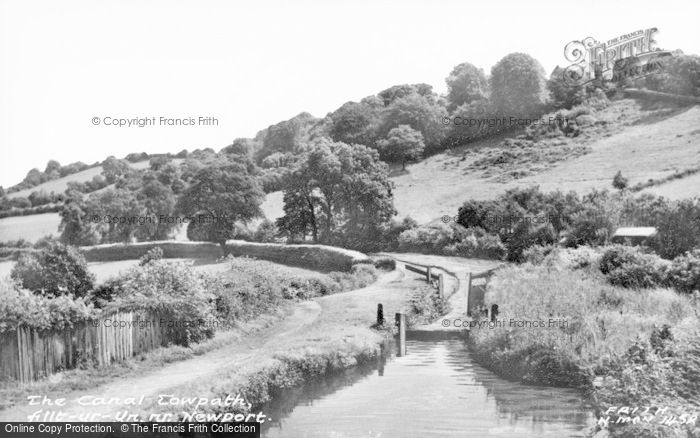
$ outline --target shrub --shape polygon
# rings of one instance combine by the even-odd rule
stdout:
[[[535,265],[539,265],[543,263],[547,257],[555,251],[557,247],[553,245],[535,245],[526,249],[523,253],[523,261]]]
[[[138,309],[150,310],[157,314],[162,321],[167,321],[167,336],[173,343],[186,346],[213,336],[213,328],[203,322],[213,320],[213,295],[206,290],[204,282],[185,263],[173,263],[160,260],[155,260],[145,265],[133,268],[118,278],[119,285],[114,301],[106,308],[123,310]]]
[[[579,86],[576,84],[569,84],[564,77],[565,72],[563,68],[557,67],[552,73],[546,85],[552,99],[552,102],[555,108],[570,108],[575,105],[582,103],[586,96],[585,87]]]
[[[453,242],[453,232],[450,226],[441,223],[440,225],[433,227],[424,226],[411,229],[405,231],[400,234],[398,239],[399,243],[399,251],[405,252],[438,253],[446,246]]]
[[[700,248],[677,257],[673,261],[669,270],[668,275],[669,281],[674,287],[680,291],[690,293],[690,292],[700,290]]]
[[[659,73],[644,78],[648,89],[676,94],[700,96],[700,56],[695,55],[675,54],[672,56],[660,58],[663,67]]]
[[[409,303],[410,307],[409,316],[409,325],[414,325],[422,323],[429,323],[434,321],[441,316],[449,312],[450,309],[447,300],[441,299],[430,285],[425,286],[417,289],[411,297]]]
[[[396,261],[392,257],[382,256],[375,256],[377,257],[372,257],[372,261],[375,268],[378,269],[387,270],[391,271],[396,269]]]
[[[667,275],[668,263],[657,256],[642,253],[638,248],[622,246],[616,246],[607,250],[600,259],[600,270],[607,278],[610,283],[628,288],[648,288],[660,286],[664,284]]]
[[[275,242],[278,235],[279,231],[275,223],[267,219],[262,221],[253,235],[253,240],[257,242],[267,243],[271,242]]]
[[[563,248],[557,249],[546,256],[542,263],[548,266],[552,266],[571,270],[593,268],[598,269],[601,253],[594,248],[586,246],[582,246],[577,248]]]
[[[139,266],[143,266],[151,262],[161,260],[163,257],[163,250],[159,247],[155,247],[148,250],[140,259]]]
[[[60,243],[51,243],[45,248],[35,253],[23,254],[11,272],[11,277],[21,282],[23,287],[37,293],[56,295],[72,294],[78,297],[85,296],[94,286],[94,277],[88,270],[85,258],[74,247],[66,246]]]
[[[35,329],[63,329],[84,321],[93,315],[94,309],[84,299],[64,296],[50,298],[34,294],[30,291],[19,288],[16,284],[6,281],[0,281],[0,333],[14,330],[18,325],[22,324]]]
[[[466,230],[466,235],[460,238],[458,242],[446,246],[444,252],[451,255],[474,258],[478,258],[502,260],[506,257],[507,249],[498,236],[486,233],[482,228],[471,228]]]

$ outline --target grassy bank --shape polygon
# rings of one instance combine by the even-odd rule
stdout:
[[[700,344],[698,340],[700,328],[698,299],[689,294],[681,294],[669,289],[627,289],[610,285],[593,264],[546,263],[538,266],[527,264],[504,269],[490,282],[485,300],[487,305],[499,304],[498,324],[471,329],[469,343],[476,359],[483,365],[504,377],[536,384],[581,387],[589,391],[599,416],[603,416],[610,406],[651,407],[651,412],[666,407],[678,413],[700,413]],[[611,424],[608,431],[612,436],[695,436],[687,426]],[[654,422],[661,421],[661,413]],[[618,418],[613,414],[612,423]]]

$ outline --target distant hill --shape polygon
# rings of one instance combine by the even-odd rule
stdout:
[[[94,176],[102,174],[102,166],[98,165],[70,175],[43,183],[33,187],[7,194],[8,198],[23,197],[28,197],[32,192],[44,190],[47,193],[54,192],[58,194],[65,191],[69,182],[86,182],[92,180]],[[143,169],[149,167],[149,160],[133,163],[129,162],[130,166],[135,169]]]
[[[517,140],[518,132],[485,139],[443,152],[408,166],[404,173],[399,166],[393,166],[391,179],[395,183],[394,196],[399,219],[409,215],[421,223],[438,222],[443,215],[453,216],[466,199],[487,199],[495,197],[510,188],[539,185],[543,191],[556,190],[586,192],[592,189],[612,189],[612,179],[619,170],[628,179],[630,187],[653,179],[658,181],[642,190],[675,199],[700,196],[700,109],[698,105],[680,108],[648,107],[646,103],[630,99],[621,99],[595,114],[595,128],[590,134],[564,140],[557,139],[523,146],[523,140]],[[0,219],[0,241],[20,237],[35,240],[46,234],[48,225],[59,223],[56,213],[35,218],[31,216]],[[289,135],[307,139],[320,126],[318,120],[303,113],[293,122],[279,124],[260,132],[257,138],[247,141],[259,141],[267,137],[272,146],[279,137]],[[87,181],[102,170],[97,166],[8,196],[27,196],[34,190],[62,192],[69,181]],[[268,193],[261,209],[270,220],[282,216],[282,192]],[[695,169],[699,171],[674,180],[668,177]],[[130,164],[139,169],[148,167],[148,160]],[[37,226],[37,219],[42,219],[42,226]]]

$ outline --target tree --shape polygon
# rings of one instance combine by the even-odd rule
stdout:
[[[103,161],[102,166],[102,173],[109,184],[113,184],[119,179],[126,176],[131,172],[131,168],[126,160],[121,160],[111,156]]]
[[[423,83],[417,84],[406,84],[393,86],[378,93],[378,97],[382,100],[384,106],[388,106],[398,99],[406,97],[412,94],[415,94],[426,97],[432,100],[436,97],[430,85]]]
[[[17,208],[21,209],[24,208],[28,208],[32,206],[31,202],[28,198],[20,196],[16,196],[18,197],[10,198],[9,202],[11,206]]]
[[[662,67],[658,73],[646,76],[644,83],[649,89],[676,94],[700,96],[700,56],[696,55],[686,55],[681,52],[675,53],[671,56],[660,57],[657,61],[661,63]]]
[[[249,168],[239,162],[228,162],[200,170],[194,177],[191,186],[184,191],[178,203],[178,210],[182,212],[187,216],[197,218],[188,225],[188,234],[191,228],[207,240],[223,245],[227,239],[234,238],[237,222],[247,223],[251,220],[262,215],[260,205],[264,198],[264,194],[256,178],[249,172]]]
[[[568,109],[575,105],[582,103],[586,96],[586,87],[568,81],[564,79],[565,70],[557,66],[551,74],[546,86],[555,108],[564,108]]]
[[[374,131],[379,120],[379,108],[364,102],[359,103],[355,102],[347,102],[338,109],[329,115],[331,122],[328,134],[334,141],[350,144],[361,144],[369,146],[374,145],[375,132]]]
[[[449,103],[448,109],[451,111],[464,104],[468,104],[474,101],[486,98],[487,94],[488,83],[482,70],[467,62],[464,63],[457,65],[446,79],[448,94],[447,98]]]
[[[85,203],[78,191],[67,194],[67,199],[59,213],[61,217],[61,221],[59,225],[59,230],[61,233],[60,239],[64,244],[71,245],[93,245],[99,243],[100,239],[100,235],[97,229],[97,224],[94,217],[88,216]],[[98,220],[100,216],[96,216]]]
[[[406,162],[410,160],[419,160],[425,147],[422,134],[407,125],[400,125],[389,132],[387,138],[378,143],[380,152],[385,159],[402,163],[402,170],[405,170]]]
[[[542,109],[544,101],[545,73],[540,63],[527,54],[519,53],[513,53],[504,57],[492,68],[490,79],[491,100],[496,109],[502,114],[508,117],[525,117],[537,115]]]
[[[44,190],[40,190],[31,192],[28,198],[31,203],[33,207],[47,204],[51,202],[51,196]]]
[[[389,105],[382,113],[382,123],[378,131],[379,136],[386,138],[390,130],[401,125],[408,125],[422,134],[425,144],[426,150],[438,150],[445,136],[445,129],[439,120],[446,115],[446,109],[430,99],[416,93],[400,98],[399,98]]]
[[[48,160],[46,168],[44,172],[47,175],[54,171],[59,172],[61,168],[61,166],[59,162],[55,160]]]
[[[54,242],[37,253],[22,255],[11,272],[11,277],[21,282],[23,287],[36,293],[58,295],[72,294],[78,297],[84,296],[93,288],[95,279],[93,274],[88,271],[86,260],[77,249]]]
[[[23,181],[28,187],[33,187],[42,183],[43,182],[43,174],[37,168],[33,168],[27,174]]]
[[[159,170],[165,166],[170,162],[171,162],[171,158],[170,158],[166,156],[154,156],[156,157],[152,157],[149,161],[149,165],[150,169],[154,171],[158,171]]]
[[[350,146],[343,143],[322,140],[309,147],[289,177],[284,196],[285,214],[277,223],[281,230],[289,235],[306,235],[310,230],[314,241],[357,248],[372,242],[380,242],[380,229],[395,213],[393,205],[392,185],[388,178],[388,168],[379,158],[377,151],[361,145]]]
[[[276,237],[279,232],[274,222],[270,221],[269,219],[265,219],[258,227],[253,236],[253,239],[257,242],[264,242],[262,243],[274,242],[276,241]]]
[[[256,148],[254,140],[243,138],[238,138],[233,141],[231,145],[224,147],[220,152],[224,154],[232,154],[246,156],[252,156],[252,155]]]
[[[624,177],[623,176],[619,170],[618,171],[614,177],[612,184],[614,188],[615,188],[621,191],[628,187],[628,179]]]
[[[175,211],[176,199],[172,190],[156,179],[151,174],[150,178],[144,178],[144,185],[138,193],[137,197],[140,203],[144,208],[144,216],[151,219],[138,228],[135,235],[141,240],[161,240],[169,238],[170,234],[178,225],[175,220],[169,220],[175,217]],[[165,217],[165,221],[160,219]]]
[[[114,188],[90,195],[86,203],[86,210],[87,216],[98,223],[98,228],[103,242],[122,242],[127,243],[132,241],[141,227],[145,224],[146,215],[144,206],[137,198],[135,192],[127,189]]]
[[[316,120],[311,114],[304,112],[290,119],[268,127],[263,140],[263,147],[261,151],[262,156],[261,158],[274,152],[294,152],[303,141],[310,127]]]

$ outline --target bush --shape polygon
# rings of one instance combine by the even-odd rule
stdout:
[[[143,266],[151,262],[161,260],[163,257],[163,250],[159,247],[155,247],[148,250],[140,259],[139,266]]]
[[[449,225],[441,224],[434,227],[424,226],[411,229],[405,231],[400,234],[398,240],[399,243],[398,250],[404,252],[437,253],[441,253],[442,249],[453,242],[453,230]]]
[[[557,247],[553,245],[535,245],[526,249],[523,253],[523,261],[534,265],[538,265],[542,264],[549,255],[556,252]]]
[[[645,78],[646,85],[649,89],[664,92],[676,94],[695,96],[700,96],[700,56],[694,55],[674,54],[676,55],[660,58],[663,67],[659,73],[649,76]]]
[[[213,319],[213,294],[207,291],[201,278],[184,263],[172,263],[161,260],[155,260],[143,266],[133,268],[118,278],[118,287],[114,301],[106,308],[122,310],[142,309],[151,311],[157,314],[161,320],[167,321],[167,337],[176,344],[186,346],[213,336],[214,332],[210,324],[202,324]]]
[[[262,221],[253,235],[253,240],[257,242],[268,243],[276,241],[279,234],[279,231],[275,223],[267,219]]]
[[[392,271],[396,269],[396,261],[392,257],[382,256],[377,256],[372,258],[373,265],[377,269],[387,270]]]
[[[502,260],[506,257],[507,249],[498,236],[486,233],[482,228],[471,228],[466,230],[465,235],[461,237],[459,241],[445,247],[445,253],[450,255],[474,258],[478,258]]]
[[[7,281],[0,281],[0,333],[15,330],[17,326],[21,324],[36,329],[62,329],[70,327],[77,323],[82,322],[93,316],[94,309],[81,298],[75,298],[68,296],[63,296],[51,298],[40,296]]]
[[[622,246],[615,246],[605,252],[601,258],[599,266],[602,273],[606,275],[608,281],[612,284],[628,288],[650,288],[664,285],[667,274],[668,266],[668,262],[656,256],[643,253],[637,248]]]
[[[677,257],[672,261],[668,274],[669,283],[673,285],[679,291],[688,293],[700,290],[700,248]]]
[[[94,275],[88,272],[86,259],[74,247],[66,246],[60,243],[51,243],[45,248],[35,253],[23,254],[11,272],[11,277],[21,282],[23,287],[37,293],[57,296],[66,294],[70,294],[80,297],[84,296],[94,287]]]
[[[602,254],[596,249],[586,246],[582,246],[577,248],[563,248],[554,250],[542,260],[544,265],[573,270],[590,268],[598,269],[600,259]]]
[[[410,307],[409,316],[409,325],[425,324],[433,322],[441,316],[447,314],[450,310],[447,300],[441,299],[430,285],[425,286],[417,289],[411,297],[409,303]]]

